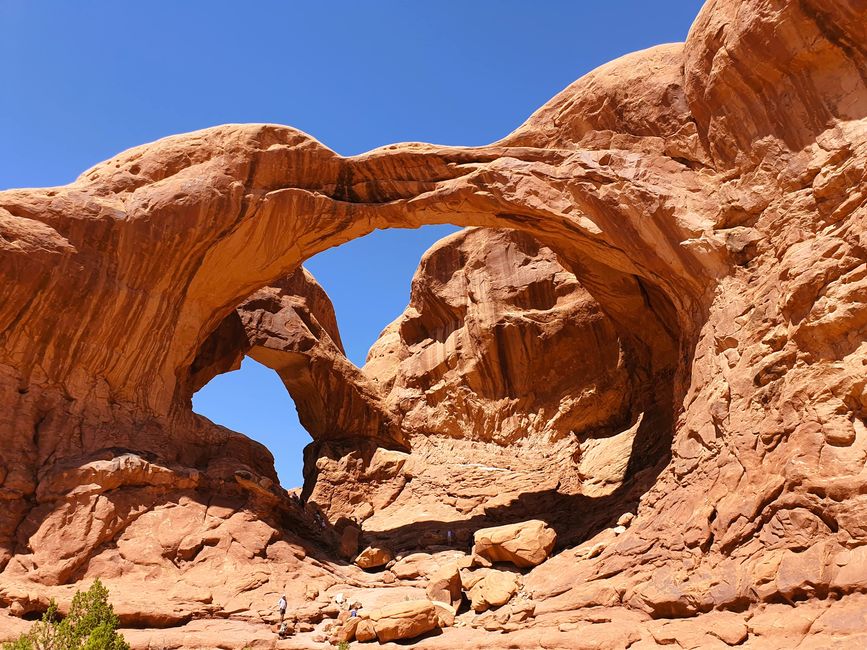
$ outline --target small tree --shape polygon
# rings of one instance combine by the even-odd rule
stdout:
[[[52,600],[41,621],[35,624],[27,634],[23,635],[17,640],[3,645],[3,650],[129,650],[129,646],[121,635],[116,632],[119,622],[108,599],[108,591],[98,578],[84,594],[77,590],[67,617],[60,621],[56,604]]]

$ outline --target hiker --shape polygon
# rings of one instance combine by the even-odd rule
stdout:
[[[451,547],[454,543],[455,539],[455,535],[453,530],[449,529],[447,532],[447,544]]]
[[[281,639],[287,637],[289,633],[288,630],[288,625],[286,622],[282,622],[280,625],[278,632],[278,635]]]
[[[280,614],[280,621],[282,622],[284,618],[287,606],[287,602],[285,597],[286,596],[282,594],[278,602],[278,606]]]

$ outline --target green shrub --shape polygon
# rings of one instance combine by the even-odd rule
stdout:
[[[129,646],[121,635],[116,632],[119,622],[108,599],[108,591],[98,578],[86,592],[77,591],[73,599],[68,615],[63,620],[59,620],[57,606],[53,600],[40,621],[34,624],[30,631],[15,641],[3,644],[2,650],[129,650]]]

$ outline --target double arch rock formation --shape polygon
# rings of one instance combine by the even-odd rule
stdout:
[[[124,619],[140,627],[195,627],[195,620],[263,610],[280,575],[332,584],[360,579],[328,555],[337,535],[280,491],[267,449],[191,413],[189,397],[208,375],[230,367],[245,344],[292,380],[290,357],[308,361],[320,349],[359,405],[348,421],[376,424],[357,431],[358,449],[366,459],[381,446],[409,456],[378,458],[382,467],[409,462],[423,445],[392,419],[395,407],[361,370],[340,362],[339,337],[311,280],[295,271],[307,257],[377,229],[439,223],[518,231],[543,248],[587,291],[614,331],[628,378],[628,424],[637,426],[629,477],[657,464],[630,528],[590,554],[582,536],[526,577],[542,604],[535,622],[512,632],[512,642],[555,645],[574,623],[629,643],[712,633],[717,640],[779,643],[782,635],[862,635],[867,539],[865,339],[866,328],[867,8],[861,0],[712,0],[703,7],[685,43],[660,46],[621,58],[580,78],[500,142],[474,149],[403,143],[345,159],[296,129],[272,125],[226,125],[135,147],[93,168],[68,186],[0,192],[0,490],[0,603],[15,617],[39,611],[49,594],[63,599],[76,580],[99,575],[120,584],[146,575],[195,585],[182,594],[166,589],[160,606],[128,593],[118,606]],[[262,316],[292,306],[303,284],[314,339],[293,350],[264,342]],[[348,435],[337,451],[324,443],[339,424],[322,420],[311,455],[305,496],[316,496],[315,464],[328,473],[354,452]],[[613,622],[595,626],[579,613],[602,607]],[[783,610],[805,623],[779,629],[770,621]],[[696,616],[679,627],[658,619]],[[317,382],[295,379],[299,395]],[[248,342],[221,348],[221,336]]]

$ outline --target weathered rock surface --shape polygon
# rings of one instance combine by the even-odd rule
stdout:
[[[382,642],[404,639],[411,639],[426,633],[438,627],[437,609],[432,602],[425,600],[415,600],[398,603],[370,612],[369,617],[372,622],[377,639]]]
[[[462,599],[462,589],[463,587],[460,572],[460,568],[457,562],[452,562],[439,567],[430,577],[426,589],[426,593],[429,599],[436,602],[442,602],[447,603],[456,609],[458,608]]]
[[[392,553],[387,549],[368,546],[359,553],[355,560],[355,564],[361,568],[366,569],[378,568],[387,565],[392,559]]]
[[[627,421],[630,403],[629,375],[621,358],[623,354],[614,325],[560,257],[550,248],[521,232],[470,230],[443,239],[424,255],[413,281],[409,308],[387,329],[373,347],[363,371],[388,393],[387,401],[406,432],[512,445],[544,431],[549,442],[563,437],[601,429],[612,431]]]
[[[350,559],[362,543],[434,554],[467,547],[477,529],[539,518],[558,533],[553,556],[519,577],[511,603],[481,615],[457,613],[454,626],[417,642],[419,648],[826,647],[860,647],[867,642],[862,548],[867,547],[867,391],[867,116],[867,5],[857,0],[709,0],[685,41],[625,56],[580,78],[499,143],[470,149],[405,143],[344,159],[298,130],[270,125],[230,125],[169,138],[124,152],[63,187],[0,192],[0,631],[12,636],[53,598],[67,608],[76,587],[99,575],[106,582],[134,647],[308,647],[338,611],[334,595],[352,591],[371,609],[424,598],[426,579],[367,572],[337,560],[341,536],[355,530]],[[363,370],[346,365],[328,302],[298,265],[309,256],[375,229],[444,222],[480,227],[440,243],[424,257],[407,311],[382,334]],[[315,440],[307,453],[303,500],[281,490],[266,448],[191,413],[189,395],[209,377],[232,367],[248,352],[280,372]],[[276,646],[274,603],[285,591],[296,635]],[[532,595],[533,615],[512,619],[522,591]]]
[[[473,571],[467,571],[461,574],[462,585],[466,592],[472,608],[476,612],[483,612],[493,607],[499,607],[507,603],[518,592],[518,576],[510,572],[484,568]]]
[[[498,509],[507,520],[544,516],[562,521],[563,499],[609,495],[622,486],[644,415],[632,412],[633,396],[623,349],[611,320],[551,249],[517,231],[468,229],[446,238],[425,254],[413,281],[410,305],[372,347],[361,383],[373,396],[386,430],[399,429],[413,454],[376,447],[369,441],[344,442],[333,440],[315,441],[305,494],[333,520],[353,518],[383,543],[417,543],[420,530],[429,542],[453,546],[470,542],[475,517],[493,518]],[[585,527],[598,525],[593,516],[611,516],[597,506],[595,515],[576,510]],[[655,465],[661,452],[645,455],[632,472]],[[358,505],[360,491],[370,509]],[[346,374],[343,385],[356,381]],[[432,520],[443,524],[424,527]]]
[[[527,568],[539,565],[547,559],[553,548],[556,540],[556,533],[542,521],[534,520],[508,525],[477,530],[474,535],[474,553],[493,562],[509,562],[520,568]]]

